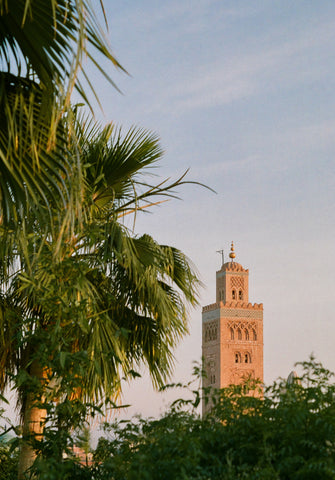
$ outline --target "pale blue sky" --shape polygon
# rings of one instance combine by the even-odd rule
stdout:
[[[157,174],[175,178],[190,167],[189,179],[201,181],[216,190],[217,194],[190,185],[180,191],[183,200],[163,205],[137,221],[137,232],[147,231],[160,241],[176,245],[189,255],[197,266],[205,288],[201,293],[201,306],[215,301],[215,272],[220,266],[220,258],[215,251],[223,247],[227,255],[231,239],[236,243],[237,261],[250,270],[250,301],[264,303],[264,362],[266,383],[280,376],[287,376],[296,361],[307,359],[311,351],[331,369],[335,370],[335,326],[334,303],[335,279],[334,229],[335,212],[335,114],[335,5],[333,1],[284,0],[250,1],[245,0],[129,1],[105,3],[110,30],[109,37],[115,55],[132,76],[111,72],[123,95],[119,94],[95,75],[94,83],[103,104],[104,115],[99,111],[96,117],[104,122],[113,121],[126,127],[137,125],[156,132],[161,138],[166,153]],[[190,315],[190,336],[182,342],[176,353],[175,379],[189,380],[193,360],[199,360],[201,355],[201,307]],[[126,391],[124,401],[137,405],[129,413],[157,414],[164,402],[161,396],[153,395],[146,381],[134,384]]]

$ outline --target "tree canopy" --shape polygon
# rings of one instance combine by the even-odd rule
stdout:
[[[159,419],[145,419],[121,422],[106,426],[107,437],[102,437],[94,454],[96,470],[92,469],[92,478],[103,479],[112,478],[116,480],[185,479],[203,480],[207,479],[282,480],[333,479],[335,475],[335,436],[334,375],[313,358],[299,365],[302,370],[302,376],[293,384],[281,379],[264,389],[264,396],[245,395],[243,386],[234,386],[218,391],[207,390],[201,393],[206,398],[211,397],[214,404],[212,411],[202,419],[192,408],[185,409],[185,400],[177,401],[171,409]],[[193,401],[187,402],[190,407],[197,405],[200,391],[194,390],[195,396]],[[249,390],[260,386],[248,384]]]
[[[75,441],[74,435],[67,435],[51,426],[47,428],[33,468],[41,480],[76,479],[107,480],[167,480],[174,479],[205,480],[236,480],[298,480],[333,479],[335,471],[335,447],[334,375],[312,358],[298,366],[302,374],[294,383],[280,379],[264,389],[263,397],[244,394],[243,386],[233,386],[217,391],[207,389],[199,390],[192,381],[183,387],[189,392],[188,396],[176,400],[160,418],[135,418],[105,424],[103,433],[96,448],[90,448],[87,433],[78,434],[78,444],[85,446],[85,457],[74,457],[71,447]],[[15,449],[12,456],[5,445],[0,451],[4,461],[3,465],[8,479],[15,466]],[[202,419],[197,412],[200,399],[211,398],[214,408]],[[57,463],[57,446],[63,442],[68,457]],[[248,383],[251,392],[260,385]],[[88,461],[84,460],[88,452]]]

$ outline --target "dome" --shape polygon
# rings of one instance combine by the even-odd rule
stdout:
[[[244,269],[242,265],[234,261],[229,261],[231,262],[226,262],[221,268],[221,270],[225,271],[229,270],[230,271],[234,271],[239,272],[237,271],[242,271],[244,272],[248,270]]]

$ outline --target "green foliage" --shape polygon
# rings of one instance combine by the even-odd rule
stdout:
[[[9,435],[12,434],[12,427],[5,427],[1,425],[0,428],[0,480],[17,480],[17,473],[18,457],[19,453],[15,439]],[[0,420],[1,424],[5,424],[9,425],[10,423],[8,419],[4,417],[4,410],[0,407]],[[0,402],[8,403],[5,397],[0,395]]]
[[[335,475],[335,412],[334,399],[335,387],[331,380],[331,373],[312,359],[302,364],[303,372],[300,383],[288,385],[286,381],[280,381],[265,389],[264,396],[245,396],[240,387],[233,387],[212,393],[213,410],[202,419],[193,411],[185,411],[178,409],[183,402],[178,403],[158,421],[153,419],[117,423],[108,427],[109,438],[101,438],[94,455],[96,472],[94,478],[105,480],[112,478],[116,480],[190,479],[199,480],[211,479],[272,480],[333,479]]]
[[[18,449],[12,449],[10,444],[1,442],[0,445],[0,480],[16,480],[17,478],[18,452]]]
[[[202,441],[201,437],[202,423],[200,417],[184,412],[171,411],[158,420],[141,420],[124,425],[121,423],[110,426],[105,430],[110,432],[114,438],[111,442],[104,438],[100,439],[99,444],[94,455],[98,472],[97,479],[113,478],[118,479],[125,478],[131,480],[140,479],[203,478],[199,460],[202,456]],[[192,471],[192,477],[189,476]]]
[[[302,370],[301,378],[290,384],[281,380],[266,388],[261,396],[253,395],[253,385],[249,384],[249,395],[243,394],[244,389],[239,386],[233,386],[219,391],[203,392],[212,401],[213,409],[202,419],[196,410],[200,393],[189,384],[184,387],[193,394],[193,399],[178,399],[160,419],[135,418],[128,421],[117,421],[111,424],[105,424],[105,431],[93,453],[93,462],[86,462],[85,455],[89,455],[89,431],[84,429],[85,415],[99,413],[98,408],[74,399],[56,405],[48,411],[49,415],[43,438],[34,445],[38,454],[31,471],[41,480],[81,479],[104,480],[195,480],[302,480],[335,479],[335,411],[334,400],[335,388],[331,372],[312,359],[299,365]],[[17,450],[5,445],[0,448],[2,461],[0,466],[7,475],[0,478],[10,478],[17,461]],[[81,463],[72,450],[75,444],[82,447],[85,454]],[[77,436],[72,433],[74,426],[81,428]]]

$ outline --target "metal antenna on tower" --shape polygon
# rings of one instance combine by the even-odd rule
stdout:
[[[224,263],[224,250],[222,249],[215,252],[221,254],[222,260],[222,266]]]

